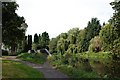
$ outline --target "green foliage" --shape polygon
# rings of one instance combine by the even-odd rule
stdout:
[[[99,53],[91,52],[84,52],[86,53],[82,53],[76,54],[79,61],[80,60],[82,59],[80,58],[87,59],[94,61],[98,61],[106,63],[107,62],[111,62],[112,60],[112,52],[97,52]]]
[[[25,21],[24,17],[20,17],[15,11],[17,10],[18,6],[19,5],[15,2],[10,2],[12,3],[7,2],[3,2],[2,5],[2,43],[3,41],[4,45],[7,45],[9,49],[11,46],[12,54],[15,54],[15,48],[17,48],[17,44],[21,42],[23,39],[25,35],[25,33],[27,26],[27,24],[25,22]],[[21,24],[25,24],[26,24],[26,26],[26,27],[24,26]]]
[[[32,35],[28,35],[28,50],[31,50],[32,46]]]
[[[67,39],[68,35],[67,33],[61,33],[60,36],[60,38]]]
[[[93,72],[87,72],[83,70],[77,69],[68,65],[61,65],[57,67],[59,70],[65,73],[71,78],[77,78],[75,79],[80,78],[100,78],[100,77],[97,73]]]
[[[64,45],[65,39],[61,38],[60,38],[57,43],[57,52],[63,54],[64,54],[65,50],[65,46]]]
[[[118,62],[115,64],[119,64],[120,54],[120,18],[120,10],[119,5],[120,7],[120,1],[116,2],[112,2],[111,5],[112,5],[115,12],[113,15],[112,19],[110,19],[108,24],[103,23],[103,27],[101,29],[101,26],[100,21],[96,18],[92,18],[90,22],[89,20],[87,27],[85,29],[81,30],[78,29],[80,28],[76,28],[70,29],[67,33],[63,33],[61,34],[56,38],[52,39],[49,46],[50,47],[52,48],[51,51],[56,51],[56,54],[53,54],[52,57],[49,57],[50,62],[58,68],[67,74],[71,76],[75,76],[78,77],[83,76],[87,76],[88,78],[88,74],[84,71],[83,71],[86,66],[91,66],[93,70],[94,70],[98,73],[100,73],[101,77],[107,77],[112,76],[110,77],[115,77],[115,75],[119,73],[117,70],[119,66],[118,65],[116,69],[115,67],[116,66],[111,66],[112,64],[114,65],[114,61]],[[89,76],[93,76],[92,72],[90,72]],[[98,71],[97,71],[93,68],[99,68]],[[101,65],[103,69],[102,70],[101,67],[100,69]],[[114,67],[115,70],[113,70],[113,67]],[[106,70],[103,70],[105,69],[108,69]],[[100,65],[100,67],[98,66]],[[87,63],[89,64],[86,64]],[[118,73],[115,73],[116,72]]]
[[[81,46],[80,50],[81,48],[80,52],[83,52],[88,51],[89,43],[91,39],[98,35],[99,35],[99,31],[101,30],[101,26],[99,20],[96,18],[92,18],[90,22],[89,20],[87,27],[85,29],[85,34],[81,42],[80,48]]]
[[[52,54],[53,53],[57,52],[57,39],[56,38],[52,38],[49,43],[49,50]]]
[[[41,53],[33,54],[26,53],[22,53],[18,55],[17,58],[19,58],[23,60],[28,61],[39,64],[43,64],[46,60],[46,59],[45,55]]]
[[[97,52],[101,51],[102,46],[102,42],[99,36],[95,36],[95,37],[91,39],[89,49],[90,52]]]
[[[102,41],[103,46],[102,47],[104,51],[108,51],[112,50],[114,40],[115,40],[117,35],[114,29],[111,24],[106,24],[102,29],[100,32],[100,37]]]
[[[42,35],[41,39],[42,47],[45,48],[49,45],[49,40],[50,42],[49,35],[47,32],[43,32]]]
[[[32,43],[32,50],[37,50],[38,45],[36,43]]]
[[[47,58],[50,63],[54,66],[57,67],[62,64],[63,64],[62,60],[63,58],[61,54],[62,53],[53,53],[52,56],[48,56]]]
[[[39,34],[38,39],[38,44],[37,49],[41,49],[42,47],[42,39],[41,41],[42,37],[41,34]]]
[[[76,44],[76,38],[79,32],[79,28],[73,28],[69,30],[68,33],[68,39],[70,42],[70,44]]]
[[[120,60],[120,1],[118,0],[119,1],[115,1],[110,3],[112,7],[115,11],[113,14],[112,20],[111,24],[112,23],[115,31],[114,31],[117,35],[116,34],[116,39],[114,40],[113,47],[113,53],[117,56],[114,58],[119,58]]]
[[[110,3],[112,7],[115,11],[113,14],[112,20],[114,20],[112,22],[118,35],[119,38],[120,36],[120,1],[118,0],[119,1],[115,1]]]
[[[26,35],[22,43],[23,47],[22,45],[23,48],[23,51],[26,52],[28,51],[28,42],[27,37]]]
[[[113,44],[113,52],[116,56],[116,60],[117,58],[120,59],[120,38],[118,39],[116,39]]]
[[[34,36],[34,43],[37,44],[38,44],[38,41],[39,43],[37,32]]]

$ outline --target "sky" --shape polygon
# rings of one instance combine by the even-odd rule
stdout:
[[[26,33],[26,35],[31,34],[29,35],[34,35],[35,33],[40,34],[41,34],[46,31],[47,32],[49,33],[50,38],[56,37],[57,36],[62,33],[66,32],[71,29],[77,27],[80,29],[84,29],[87,25],[88,21],[90,21],[92,17],[93,18],[97,17],[101,24],[104,22],[107,22],[112,16],[114,11],[109,3],[115,0],[16,0],[16,1],[19,5],[19,7],[17,11],[15,12],[19,13],[17,14],[24,17],[28,26]]]

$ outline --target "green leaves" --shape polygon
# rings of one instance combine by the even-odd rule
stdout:
[[[113,43],[116,38],[117,35],[114,29],[111,24],[106,24],[102,29],[99,34],[102,41],[103,47],[102,46],[103,50],[107,51],[112,50]]]
[[[120,36],[120,1],[115,1],[110,3],[112,7],[115,11],[113,14],[112,20],[114,21],[112,23],[116,29],[116,33],[117,31],[119,38]]]
[[[49,40],[49,34],[47,32],[43,32],[41,38],[42,47],[45,48],[47,48],[45,47],[49,45],[50,38]]]
[[[99,31],[101,30],[101,26],[99,20],[96,18],[92,18],[91,21],[88,22],[88,25],[85,29],[85,33],[82,40],[81,39],[81,44],[80,45],[81,49],[80,52],[83,52],[88,51],[89,43],[92,38],[95,38],[93,37],[99,35]]]
[[[101,51],[102,46],[102,42],[100,37],[99,36],[95,36],[95,37],[91,39],[89,47],[89,51],[92,52],[97,52]]]
[[[34,35],[34,43],[38,44],[39,41],[37,33]]]
[[[2,40],[4,44],[4,45],[8,46],[8,48],[12,47],[11,48],[14,53],[15,49],[16,47],[17,49],[17,45],[21,43],[25,36],[25,33],[27,27],[26,26],[26,28],[22,29],[23,27],[23,25],[21,24],[25,23],[26,25],[27,26],[27,25],[25,22],[25,21],[24,17],[21,17],[18,15],[17,14],[15,11],[17,10],[18,6],[19,5],[15,2],[3,2],[2,5]]]

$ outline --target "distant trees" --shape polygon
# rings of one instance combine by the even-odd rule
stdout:
[[[28,50],[31,50],[32,48],[32,35],[28,35]]]
[[[39,40],[39,38],[37,34],[37,32],[34,36],[34,43],[37,44],[38,44]]]
[[[79,30],[79,28],[74,28],[70,29],[67,33],[62,33],[58,36],[50,41],[49,47],[51,47],[50,50],[52,52],[61,53],[63,55],[66,53],[72,53],[70,54],[74,53],[72,54],[83,52],[88,51],[89,46],[90,44],[90,40],[96,36],[98,36],[101,29],[101,26],[99,20],[96,18],[92,18],[91,21],[88,22],[88,26],[84,29],[83,30]],[[94,45],[94,49],[99,48],[100,48],[100,50],[97,51],[100,51],[101,50],[101,44],[99,45],[97,47],[97,44],[99,44],[99,37],[98,37],[94,39],[95,40],[91,42],[95,42]]]
[[[37,50],[37,49],[39,42],[39,38],[36,32],[34,35],[34,42],[32,44],[32,49]]]
[[[34,35],[34,42],[32,44],[32,49],[37,50],[38,49],[47,48],[48,50],[49,40],[50,42],[49,35],[47,32],[43,32],[41,36],[39,33],[39,37],[36,32]]]
[[[23,48],[21,49],[25,52],[29,51],[28,50],[28,44],[27,46],[28,42],[27,44],[28,40],[27,42],[27,37],[26,35],[22,43],[23,47],[22,45]]]
[[[38,43],[38,49],[41,49],[42,47],[42,39],[41,41],[42,37],[40,33],[38,37],[38,41],[39,45]]]
[[[66,33],[62,33],[58,36],[55,38],[50,40],[49,48],[52,53],[56,53],[55,55],[60,58],[55,58],[55,60],[61,59],[60,60],[60,62],[62,62],[66,64],[74,62],[75,55],[76,53],[80,53],[84,55],[86,53],[92,53],[96,52],[96,53],[100,51],[110,51],[108,52],[112,53],[112,58],[117,60],[120,59],[120,1],[115,1],[117,2],[113,2],[110,4],[114,7],[113,8],[115,11],[112,18],[106,23],[104,22],[102,26],[97,18],[92,18],[90,22],[89,20],[87,27],[81,30],[78,29],[80,28],[75,28],[71,29]]]
[[[17,44],[20,44],[22,40],[23,40],[25,36],[25,32],[27,27],[27,24],[26,25],[25,21],[24,17],[22,17],[18,16],[16,12],[15,11],[17,10],[18,6],[19,5],[15,2],[9,2],[11,3],[7,2],[2,2],[2,41],[6,47],[7,45],[8,47],[11,51],[11,55],[14,55],[16,51],[18,46]],[[23,22],[24,24],[25,22],[26,26],[22,26]]]

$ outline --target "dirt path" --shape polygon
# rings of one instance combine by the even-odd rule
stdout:
[[[9,57],[5,59],[9,60],[13,60],[21,62],[35,69],[36,69],[44,74],[44,76],[46,79],[55,78],[65,78],[65,80],[68,80],[68,76],[55,69],[50,65],[48,61],[46,62],[42,65],[32,63],[25,61],[19,60],[21,59],[16,59],[16,56],[9,56]]]

